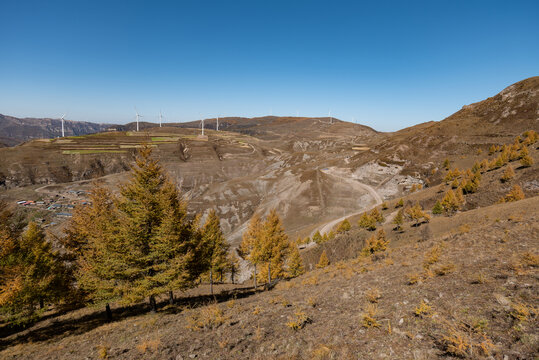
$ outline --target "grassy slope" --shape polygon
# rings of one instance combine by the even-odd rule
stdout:
[[[506,354],[513,358],[532,358],[538,347],[537,297],[538,281],[537,245],[539,240],[539,203],[536,197],[513,203],[499,204],[462,213],[451,219],[454,225],[425,241],[414,239],[392,243],[389,250],[380,256],[339,262],[278,285],[276,289],[239,299],[190,309],[186,304],[169,307],[156,314],[130,315],[109,325],[91,315],[93,310],[85,309],[43,322],[26,332],[3,340],[12,345],[0,353],[1,358],[97,358],[104,348],[110,358],[157,359],[196,356],[200,358],[313,358],[404,358],[431,358],[448,352],[448,339],[462,339],[464,344],[474,344],[464,352],[477,358],[486,346],[497,359]],[[374,318],[381,326],[369,328],[362,327],[363,315],[370,305],[366,293],[375,288],[381,295]],[[433,246],[441,246],[440,258],[430,268],[433,274],[429,275],[422,266]],[[310,320],[302,330],[294,331],[287,326],[288,322],[296,320],[296,313],[304,313]],[[187,327],[197,321],[205,321],[205,317],[218,323],[212,328],[194,330]],[[413,314],[423,300],[432,310],[423,317]],[[434,272],[447,265],[453,265],[455,269],[441,277]],[[409,274],[420,275],[419,283],[408,285]],[[523,312],[524,320],[517,320],[518,311]],[[527,255],[535,252],[535,261]]]

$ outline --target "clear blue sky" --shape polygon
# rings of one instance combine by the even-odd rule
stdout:
[[[135,104],[145,120],[157,121],[157,112],[162,109],[168,121],[188,121],[202,117],[281,115],[327,116],[329,108],[335,117],[349,121],[353,119],[379,130],[388,131],[431,120],[440,120],[468,104],[493,95],[512,83],[539,74],[539,1],[367,1],[234,1],[82,1],[48,1],[0,0],[0,113],[23,117],[58,117],[65,111],[68,119],[120,123],[133,121]]]

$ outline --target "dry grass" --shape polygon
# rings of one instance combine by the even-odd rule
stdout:
[[[147,351],[149,349],[153,351],[157,351],[158,348],[161,343],[162,342],[158,339],[153,339],[155,340],[146,340],[144,341],[140,344],[136,346],[137,350],[142,354],[145,354]]]
[[[378,314],[378,309],[376,305],[374,304],[369,304],[367,307],[366,311],[362,314],[361,319],[361,325],[365,328],[380,327],[380,323],[376,320],[377,312]]]
[[[100,345],[99,347],[98,345],[98,355],[99,359],[107,359],[108,357],[108,352],[110,348],[110,347],[104,345]]]
[[[187,328],[191,329],[196,331],[206,329],[213,329],[218,327],[224,323],[227,319],[222,309],[216,304],[211,304],[198,309],[191,310],[191,314],[187,318],[188,323]]]
[[[414,314],[419,317],[424,317],[432,315],[432,307],[429,305],[423,300],[422,299],[420,303],[415,309]]]
[[[297,331],[301,329],[307,324],[311,322],[311,320],[307,315],[306,313],[298,309],[299,310],[296,310],[293,316],[289,317],[289,321],[286,324],[286,326],[295,331]]]
[[[371,290],[366,291],[365,296],[368,302],[369,301],[371,303],[378,303],[378,301],[381,297],[381,295],[380,290],[376,288],[369,289]]]
[[[320,344],[313,350],[311,354],[313,359],[316,360],[325,360],[334,359],[336,355],[335,351],[326,345]]]

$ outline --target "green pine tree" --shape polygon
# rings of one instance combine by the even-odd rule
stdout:
[[[438,215],[443,213],[444,209],[440,201],[436,201],[436,202],[432,210],[432,214]]]

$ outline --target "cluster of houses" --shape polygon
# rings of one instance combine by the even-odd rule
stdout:
[[[44,209],[55,212],[55,216],[64,217],[72,217],[72,211],[76,206],[81,205],[87,205],[90,203],[87,201],[71,201],[66,204],[67,200],[64,196],[61,201],[50,199],[45,201],[43,200],[36,201],[30,200],[21,200],[16,202],[19,206],[43,208]],[[85,191],[78,190],[69,190],[68,193],[73,194],[79,196],[87,194]]]

